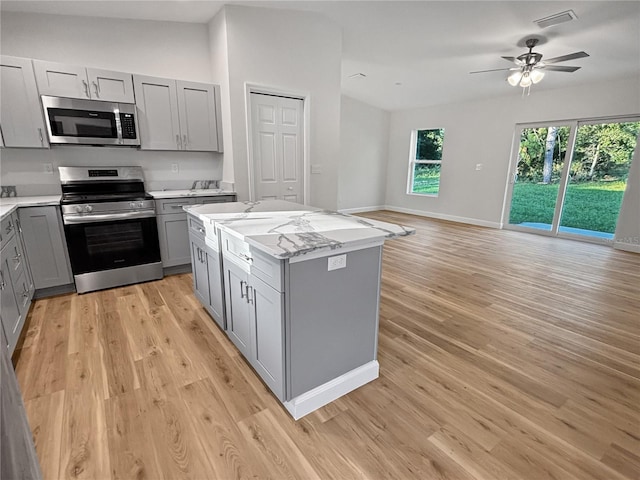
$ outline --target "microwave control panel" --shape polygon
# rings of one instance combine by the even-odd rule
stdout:
[[[120,119],[122,131],[122,139],[136,139],[136,132],[134,114],[126,113],[120,113]]]

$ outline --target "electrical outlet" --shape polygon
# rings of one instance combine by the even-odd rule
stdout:
[[[43,166],[43,173],[52,175],[54,172],[52,163],[44,163]]]
[[[345,268],[346,266],[346,253],[341,255],[330,257],[328,259],[328,271],[330,271]]]
[[[178,173],[179,171],[179,165],[176,163],[172,163],[171,166],[171,172],[174,173]]]

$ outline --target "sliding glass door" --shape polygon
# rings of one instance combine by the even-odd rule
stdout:
[[[509,224],[524,229],[532,229],[550,232],[552,231],[557,209],[559,193],[565,164],[566,153],[570,130],[570,125],[546,125],[538,126],[524,127],[520,129],[516,168],[511,180],[511,199],[509,213]]]
[[[508,212],[505,223],[508,228],[557,236],[580,238],[596,241],[605,242],[613,239],[623,197],[640,127],[640,118],[621,118],[602,121],[576,122],[552,125],[527,125],[519,128],[514,162],[508,192]]]

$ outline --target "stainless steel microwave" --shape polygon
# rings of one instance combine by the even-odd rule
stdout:
[[[42,96],[42,103],[50,144],[128,146],[140,146],[137,124],[135,104],[127,104],[98,101],[46,96]]]

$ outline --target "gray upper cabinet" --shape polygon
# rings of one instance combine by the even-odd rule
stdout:
[[[219,146],[219,139],[221,143],[217,110],[216,86],[212,85],[181,81],[176,81],[180,126],[182,137],[182,146],[183,150],[202,151],[223,151]]]
[[[30,59],[5,56],[0,56],[0,96],[2,100],[0,107],[0,124],[4,146],[9,147],[38,148],[48,148],[48,143],[45,133],[45,127],[32,65]]]
[[[222,151],[221,128],[219,120],[219,93],[218,86],[138,75],[134,75],[134,82],[141,137],[141,149],[154,150]]]
[[[24,237],[25,246],[30,261],[34,284],[36,289],[55,287],[73,283],[70,265],[59,207],[53,206],[45,206],[41,207],[19,208],[19,218]]]
[[[45,95],[116,102],[135,103],[132,75],[127,73],[104,70],[38,60],[33,60],[39,95]]]
[[[136,95],[136,104],[138,112],[138,123],[140,128],[141,150],[181,150],[181,140],[177,99],[176,84],[175,80],[137,75],[133,76]]]

